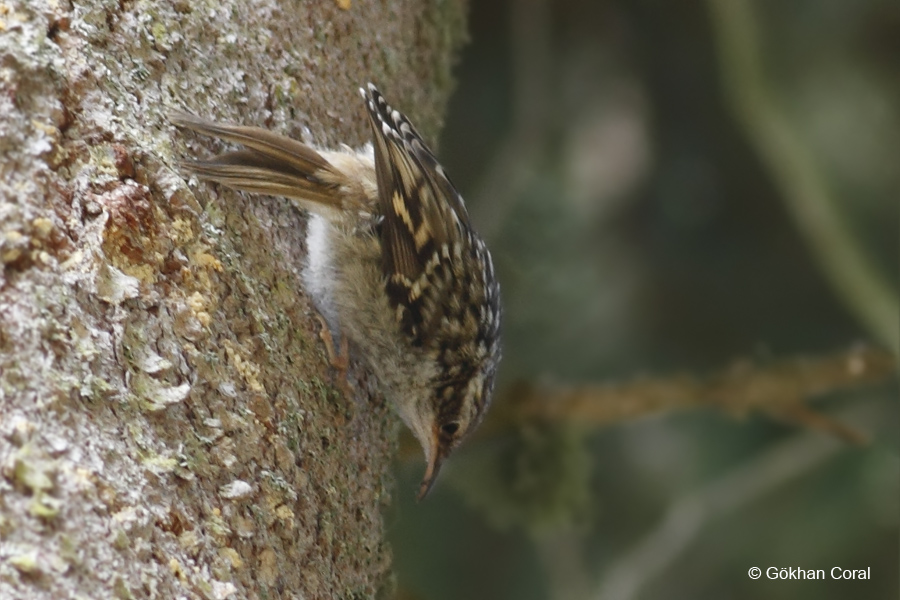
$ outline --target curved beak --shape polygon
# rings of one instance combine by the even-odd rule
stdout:
[[[436,429],[432,434],[427,460],[427,467],[417,495],[417,501],[423,500],[427,495],[431,489],[436,479],[441,467],[443,461],[447,454],[441,446],[439,436]]]

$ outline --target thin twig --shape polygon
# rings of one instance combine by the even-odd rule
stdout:
[[[841,390],[858,389],[885,381],[897,373],[897,361],[890,352],[874,347],[858,347],[828,356],[783,359],[760,365],[744,359],[706,379],[686,374],[644,379],[616,385],[589,384],[580,386],[525,383],[510,386],[495,400],[496,406],[476,433],[476,438],[489,437],[529,419],[571,423],[583,427],[596,428],[664,413],[710,407],[738,416],[756,412],[834,434],[846,441],[861,443],[865,438],[851,427],[813,410],[807,403]],[[412,441],[401,445],[401,457],[419,457],[418,445]]]
[[[656,378],[616,385],[556,386],[549,385],[521,384],[510,389],[499,402],[503,407],[487,429],[511,424],[520,419],[536,419],[572,422],[594,427],[666,412],[702,407],[715,407],[740,417],[756,410],[786,418],[792,415],[799,419],[803,417],[797,409],[807,401],[835,391],[867,385],[885,380],[898,370],[893,354],[880,349],[862,347],[825,357],[785,359],[763,365],[742,361],[723,371],[705,379],[684,374],[663,378]],[[847,431],[832,424],[834,430]],[[817,423],[824,427],[821,415]]]
[[[548,0],[522,0],[510,6],[510,48],[513,82],[511,131],[502,142],[473,196],[477,200],[471,204],[481,233],[488,241],[497,234],[513,209],[519,194],[533,179],[534,170],[543,149],[550,120],[551,93],[554,88],[551,82],[552,54],[550,30],[551,17]]]
[[[784,442],[764,450],[761,454],[717,480],[685,495],[672,503],[659,524],[629,551],[607,568],[594,597],[598,600],[630,600],[638,597],[641,590],[667,570],[684,552],[687,547],[713,522],[735,512],[822,464],[844,447],[836,439],[811,433],[801,433]],[[865,427],[874,426],[879,416],[873,410],[855,408],[840,413],[841,420],[852,420]]]
[[[765,78],[758,26],[752,2],[745,0],[709,0],[712,26],[717,37],[722,77],[731,107],[751,143],[768,169],[799,229],[806,239],[825,275],[842,300],[875,337],[900,356],[900,298],[885,277],[867,257],[859,241],[841,214],[838,203],[813,153],[777,105]]]

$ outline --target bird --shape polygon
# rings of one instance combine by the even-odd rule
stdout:
[[[473,227],[465,203],[442,166],[407,117],[391,107],[372,83],[360,89],[373,141],[356,151],[345,145],[336,150],[318,148],[261,128],[216,123],[184,112],[170,113],[170,122],[181,128],[244,147],[204,160],[181,161],[182,168],[199,177],[245,192],[286,197],[296,208],[309,214],[306,238],[308,250],[302,278],[304,288],[330,327],[355,345],[397,414],[422,446],[427,466],[417,494],[419,501],[429,493],[446,458],[480,424],[490,406],[501,353],[501,291],[488,247]]]

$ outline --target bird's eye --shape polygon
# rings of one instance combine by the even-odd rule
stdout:
[[[449,436],[453,436],[457,432],[459,428],[459,424],[456,422],[452,422],[446,424],[441,427],[443,433]]]

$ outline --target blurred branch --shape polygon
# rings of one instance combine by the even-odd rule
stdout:
[[[512,130],[502,142],[473,196],[479,200],[471,205],[478,211],[479,230],[486,239],[490,239],[500,230],[518,195],[532,179],[535,165],[539,159],[549,123],[552,60],[550,32],[551,19],[548,0],[522,0],[511,4],[509,10],[511,17],[511,54],[513,83],[512,104]]]
[[[759,33],[752,3],[747,0],[709,0],[712,25],[718,41],[722,78],[732,109],[763,164],[767,166],[799,229],[806,239],[827,278],[847,306],[874,336],[900,355],[900,298],[885,278],[865,255],[863,248],[840,213],[838,205],[812,152],[776,104],[764,76]]]
[[[595,596],[599,600],[628,600],[639,596],[640,591],[672,565],[692,542],[712,523],[756,501],[825,462],[842,447],[834,438],[802,433],[769,449],[717,480],[683,496],[672,503],[657,527],[607,569]],[[883,416],[877,411],[855,408],[841,412],[840,418],[851,420],[864,427],[874,427]]]
[[[529,419],[568,423],[595,428],[667,412],[712,407],[739,416],[755,411],[835,435],[847,441],[860,443],[865,437],[852,428],[808,407],[805,403],[833,392],[867,386],[884,381],[897,373],[896,358],[886,350],[869,347],[858,347],[829,356],[782,359],[763,364],[742,360],[716,374],[703,378],[685,374],[644,379],[620,384],[553,385],[522,382],[507,388],[496,401],[496,406],[476,434],[478,438],[489,437]],[[401,443],[401,457],[419,457],[418,445],[410,439]]]
[[[489,431],[525,419],[564,421],[594,427],[671,411],[702,407],[715,407],[736,415],[759,411],[834,433],[850,441],[859,442],[862,438],[857,432],[807,408],[803,402],[828,393],[882,381],[897,371],[894,357],[888,352],[875,348],[859,348],[826,357],[786,359],[764,365],[741,361],[720,373],[704,379],[685,374],[614,385],[555,386],[523,383],[513,387],[498,404],[504,407],[482,428]]]

